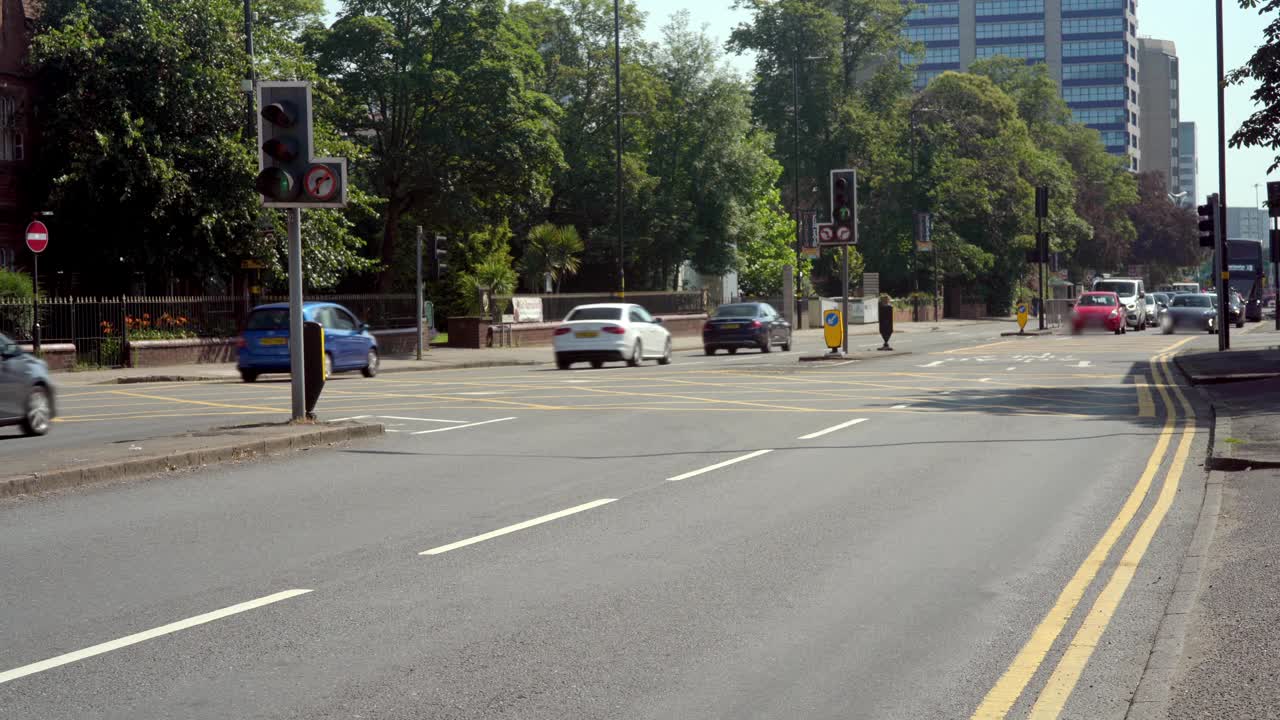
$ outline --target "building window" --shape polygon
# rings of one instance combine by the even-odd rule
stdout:
[[[994,16],[1002,16],[1040,14],[1044,13],[1044,0],[979,0],[976,6],[976,13],[977,17]]]
[[[914,89],[919,90],[924,89],[934,79],[946,71],[944,70],[924,70],[916,72],[914,84]]]
[[[1091,108],[1087,109],[1072,109],[1072,118],[1074,122],[1087,125],[1124,124],[1126,120],[1127,114],[1123,109],[1115,108]]]
[[[944,46],[940,47],[927,47],[923,53],[915,54],[904,51],[900,53],[900,61],[905,65],[916,65],[923,64],[927,65],[953,63],[958,65],[960,58],[960,51],[958,46]]]
[[[1067,103],[1113,101],[1124,101],[1124,88],[1117,86],[1071,86],[1063,88],[1062,97]]]
[[[16,98],[0,95],[0,161],[20,161],[24,159],[24,139],[18,125],[17,106]]]
[[[915,7],[907,16],[907,21],[942,18],[953,18],[959,16],[959,7],[958,2],[945,2],[943,3],[933,3],[917,4]]]
[[[1042,60],[1046,57],[1044,44],[1023,43],[1019,44],[1012,44],[981,46],[976,47],[976,58],[982,59],[1001,55],[1016,58],[1032,60]]]
[[[1045,33],[1045,25],[1043,21],[1028,21],[1021,22],[978,23],[976,30],[976,36],[978,40],[988,39],[1034,37],[1043,37]]]
[[[1075,34],[1110,33],[1122,33],[1127,25],[1122,17],[1088,17],[1084,18],[1062,19],[1062,31],[1064,35]]]
[[[1062,12],[1093,10],[1122,10],[1126,7],[1124,0],[1062,0]]]
[[[1124,63],[1080,63],[1064,64],[1062,70],[1063,80],[1108,79],[1123,79],[1127,76]]]
[[[1085,41],[1078,41],[1062,42],[1063,58],[1076,57],[1125,55],[1124,42],[1120,40],[1087,40]]]
[[[1127,143],[1127,137],[1125,132],[1121,131],[1104,131],[1101,134],[1104,145],[1111,147],[1124,147]]]
[[[904,33],[909,40],[916,42],[959,40],[959,25],[942,25],[940,26],[924,26],[908,27]]]

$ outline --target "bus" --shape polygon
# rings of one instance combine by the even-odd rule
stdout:
[[[1262,321],[1262,301],[1264,269],[1263,265],[1262,242],[1256,240],[1228,239],[1228,266],[1230,287],[1240,293],[1245,302],[1245,319],[1249,321]]]

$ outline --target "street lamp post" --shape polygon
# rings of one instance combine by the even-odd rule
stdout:
[[[613,0],[615,47],[614,58],[615,104],[615,202],[619,272],[619,298],[625,298],[625,250],[623,230],[622,163],[622,121],[620,55],[620,15],[619,0]]]
[[[801,58],[798,46],[793,54],[792,73],[793,96],[793,213],[795,220],[795,261],[797,288],[799,287],[800,271],[802,256],[801,229],[803,222],[802,211],[800,203],[800,144],[799,89],[798,67],[802,60],[808,62],[826,59],[826,56],[808,56]],[[796,302],[794,298],[786,299],[787,308],[793,308]]]

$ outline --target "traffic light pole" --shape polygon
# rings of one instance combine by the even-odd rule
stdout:
[[[421,225],[416,227],[416,308],[415,312],[416,322],[416,360],[422,360],[423,344],[423,311],[424,307],[423,288],[422,265],[424,231]]]
[[[299,208],[287,208],[286,212],[289,245],[288,268],[289,302],[289,322],[290,336],[289,346],[291,376],[292,419],[296,422],[306,419],[306,404],[303,335],[304,331],[303,306],[302,250],[301,241],[301,212]]]
[[[1216,0],[1216,45],[1217,79],[1218,162],[1219,180],[1218,207],[1217,221],[1218,237],[1217,255],[1218,259],[1219,330],[1218,335],[1219,351],[1230,350],[1230,335],[1228,319],[1229,304],[1229,265],[1225,209],[1227,205],[1226,182],[1225,96],[1225,75],[1223,29],[1223,0]]]
[[[850,285],[849,272],[849,248],[847,244],[842,246],[842,320],[845,326],[842,333],[842,353],[847,356],[849,350],[848,346],[849,304]]]

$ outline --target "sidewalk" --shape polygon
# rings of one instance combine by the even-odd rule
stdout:
[[[506,347],[474,349],[435,347],[425,350],[421,361],[406,356],[385,357],[381,359],[380,373],[389,373],[548,364],[554,361],[551,347],[547,345],[524,347]],[[62,385],[75,386],[103,384],[157,382],[239,381],[239,374],[234,363],[196,364],[142,368],[127,368],[57,373],[54,380]],[[980,324],[986,321],[945,320],[939,323],[900,323],[895,325],[894,336],[940,331]],[[822,329],[795,330],[794,336],[797,346],[810,345],[821,347]],[[701,350],[701,338],[697,336],[673,336],[673,351]],[[849,326],[849,337],[879,336],[878,325]]]
[[[1177,366],[1211,402],[1215,415],[1213,444],[1210,451],[1210,481],[1201,522],[1212,538],[1202,556],[1188,558],[1183,572],[1200,572],[1198,591],[1186,617],[1186,634],[1170,689],[1168,717],[1184,720],[1280,718],[1280,587],[1280,409],[1280,335],[1269,320],[1232,335],[1232,350],[1225,353],[1205,352],[1176,357]]]

